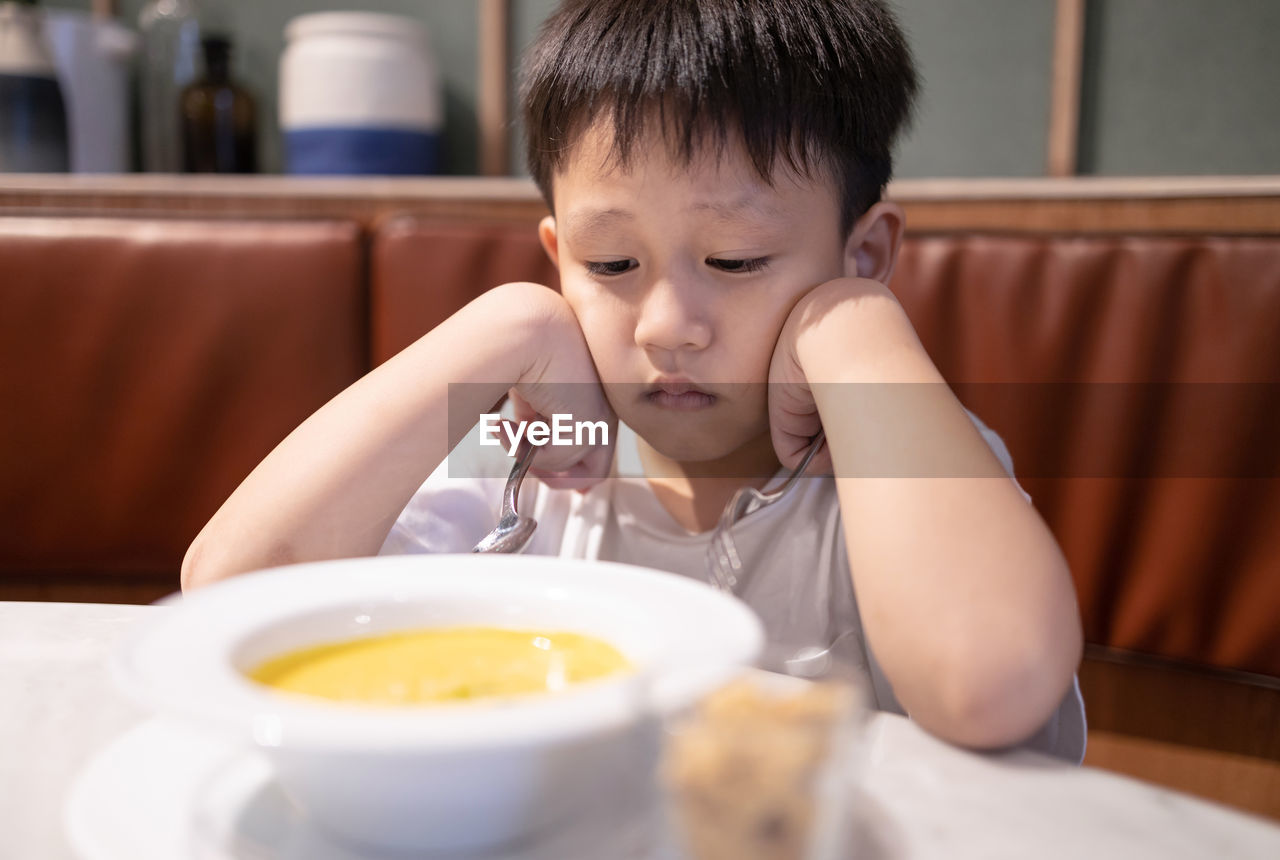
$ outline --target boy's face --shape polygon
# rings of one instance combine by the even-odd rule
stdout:
[[[598,123],[584,134],[553,183],[555,218],[544,221],[540,235],[560,270],[562,292],[577,316],[608,397],[617,414],[659,453],[676,461],[703,461],[724,457],[768,432],[766,385],[774,345],[791,309],[806,292],[827,280],[857,272],[840,229],[839,202],[832,182],[777,171],[771,185],[760,180],[740,144],[727,147],[718,160],[710,150],[686,166],[672,160],[660,138],[636,146],[627,171],[608,162],[609,134]]]

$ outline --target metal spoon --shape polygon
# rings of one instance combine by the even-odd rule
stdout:
[[[517,505],[520,486],[531,464],[536,449],[525,437],[517,447],[515,463],[506,482],[499,522],[495,528],[477,543],[471,552],[482,553],[520,553],[531,539],[537,524],[533,518],[519,515]]]
[[[826,677],[839,670],[839,665],[835,657],[837,646],[844,640],[851,638],[855,631],[846,630],[835,638],[831,643],[824,648],[820,646],[810,646],[799,649],[782,661],[782,668],[785,673],[797,677],[813,679]]]

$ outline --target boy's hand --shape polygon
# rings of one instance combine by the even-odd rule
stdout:
[[[529,302],[532,324],[524,341],[526,365],[511,393],[518,421],[543,420],[549,423],[555,414],[571,415],[573,421],[606,422],[608,444],[562,446],[547,444],[536,453],[531,471],[551,487],[584,490],[601,481],[609,473],[617,427],[617,418],[606,398],[578,321],[567,302],[556,291],[530,284],[512,284],[500,288],[515,293],[515,299]]]
[[[768,399],[770,426],[775,452],[783,466],[793,469],[803,457],[812,439],[822,427],[812,384],[833,383],[858,375],[854,365],[863,361],[870,372],[876,363],[892,356],[905,345],[920,349],[916,335],[896,297],[880,282],[864,278],[839,278],[819,285],[804,295],[792,310],[781,331],[771,360]],[[809,467],[808,474],[829,474],[834,470],[829,445],[824,445]]]

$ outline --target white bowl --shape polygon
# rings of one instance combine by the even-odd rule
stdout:
[[[376,847],[415,851],[477,850],[512,844],[563,824],[601,792],[625,795],[647,777],[649,748],[637,741],[647,723],[691,702],[758,657],[764,639],[760,622],[745,605],[687,577],[626,565],[532,556],[438,555],[353,559],[291,566],[241,576],[186,596],[166,599],[173,607],[139,630],[115,655],[112,670],[123,689],[148,706],[236,733],[271,757],[280,784],[315,822],[345,840]],[[372,707],[283,696],[246,678],[245,672],[271,656],[319,643],[399,630],[468,625],[580,632],[602,638],[617,647],[637,670],[628,675],[573,686],[556,694],[422,706]]]

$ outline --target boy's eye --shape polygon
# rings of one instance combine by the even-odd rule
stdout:
[[[603,261],[584,261],[584,266],[589,273],[596,275],[603,275],[610,276],[623,274],[635,267],[637,261],[631,258],[626,259]]]
[[[770,257],[759,257],[747,259],[733,259],[707,258],[706,263],[714,268],[729,273],[747,273],[760,271],[768,265]]]

